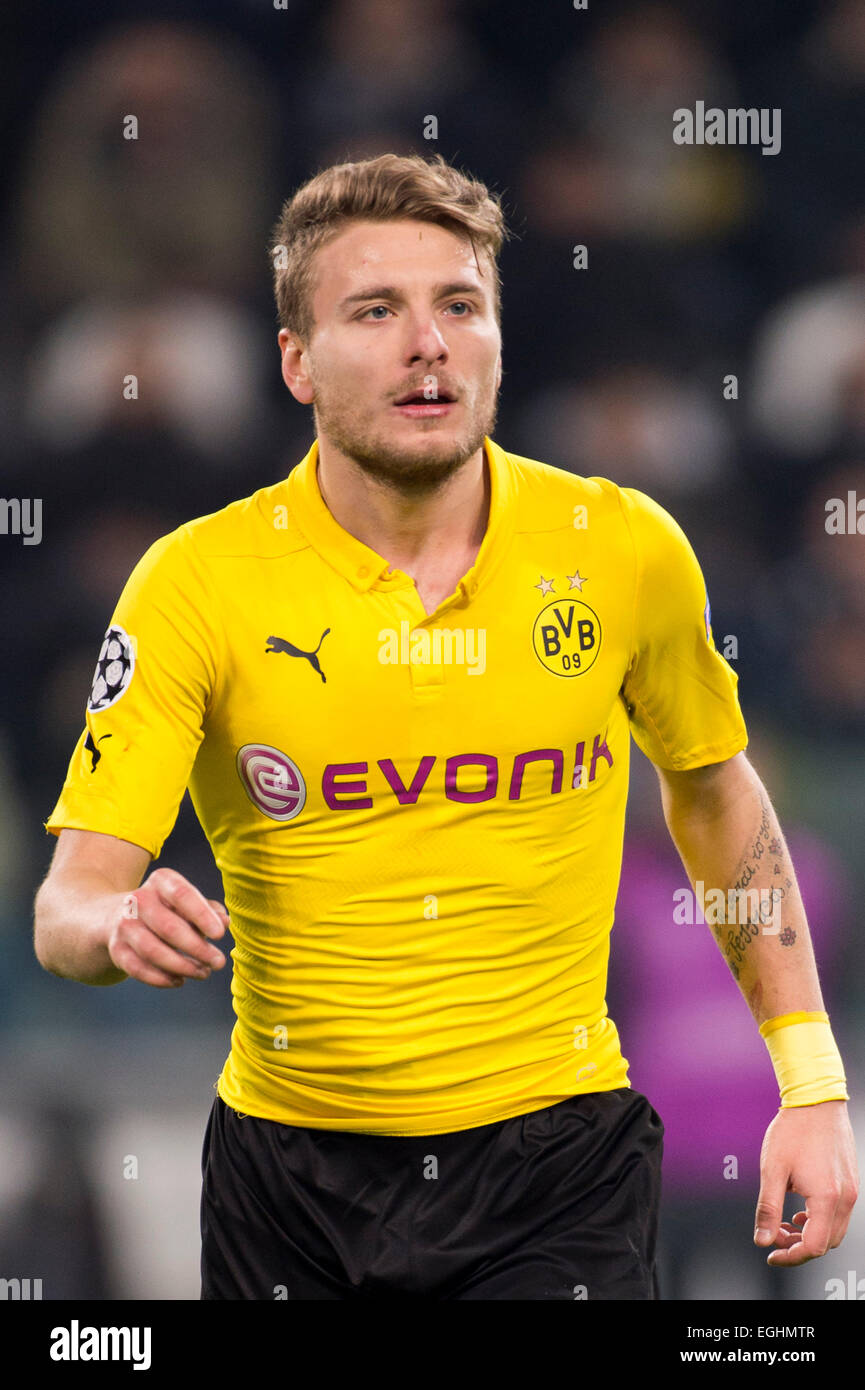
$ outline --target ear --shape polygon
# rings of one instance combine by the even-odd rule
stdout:
[[[302,341],[295,333],[282,329],[277,336],[282,359],[282,378],[296,400],[303,404],[312,404],[314,400],[314,392],[307,368],[307,353]]]

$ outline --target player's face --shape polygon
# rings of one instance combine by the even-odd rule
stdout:
[[[369,473],[407,492],[434,488],[476,454],[494,427],[501,374],[501,335],[495,318],[491,266],[483,255],[479,266],[469,241],[431,223],[408,219],[389,222],[355,222],[315,254],[313,303],[314,331],[302,357],[320,440],[326,440]],[[412,404],[399,404],[412,392],[419,393]]]

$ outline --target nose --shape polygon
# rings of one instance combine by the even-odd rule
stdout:
[[[420,360],[430,363],[445,361],[448,355],[447,344],[439,326],[432,315],[425,314],[410,318],[407,333],[407,362],[410,366]]]

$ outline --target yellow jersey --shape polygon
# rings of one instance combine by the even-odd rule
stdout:
[[[187,787],[221,874],[234,938],[232,992],[236,1021],[217,1093],[236,1111],[292,1125],[389,1135],[440,1133],[496,1122],[588,1092],[628,1086],[627,1063],[605,1001],[610,936],[621,867],[631,734],[654,764],[685,770],[728,759],[748,745],[734,671],[715,648],[704,580],[690,544],[673,518],[642,492],[507,453],[488,436],[483,447],[490,480],[490,519],[474,565],[429,616],[412,579],[336,523],[317,483],[318,440],[286,479],[157,539],[130,574],[102,644],[82,730],[47,831],[69,827],[105,833],[138,844],[158,859]]]

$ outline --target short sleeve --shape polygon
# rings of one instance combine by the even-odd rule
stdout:
[[[635,548],[636,574],[631,658],[622,689],[635,742],[654,764],[670,770],[687,770],[728,759],[747,746],[748,736],[737,695],[738,675],[715,648],[708,595],[700,566],[687,537],[671,515],[645,494],[631,488],[618,489]]]
[[[125,586],[101,643],[85,714],[85,725],[71,758],[61,795],[44,828],[52,834],[69,827],[101,832],[141,845],[156,859],[174,825],[203,734],[203,724],[219,671],[221,633],[213,613],[207,578],[185,526],[155,542],[137,564]]]

